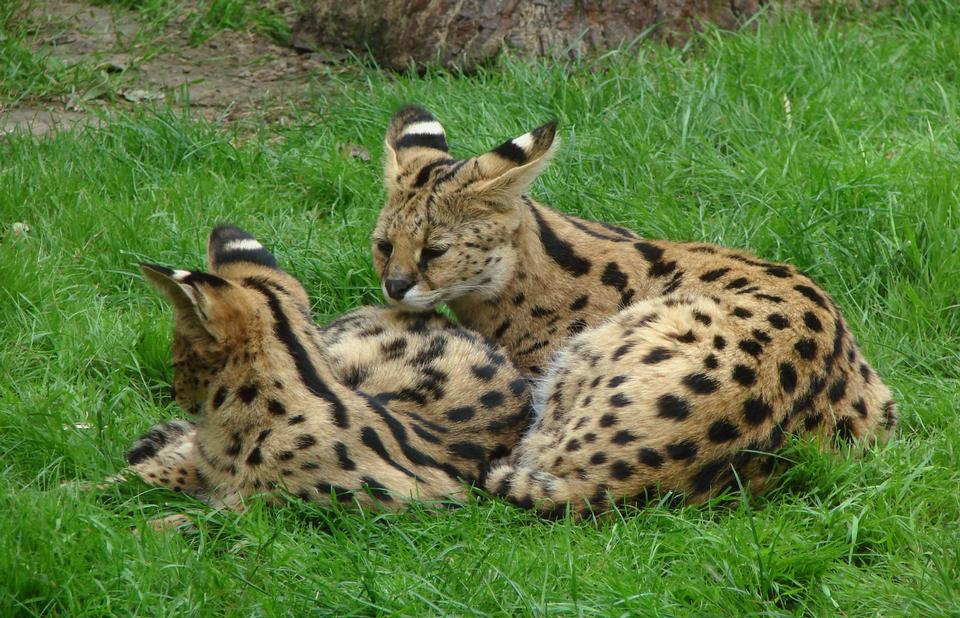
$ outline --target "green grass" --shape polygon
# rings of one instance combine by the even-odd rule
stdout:
[[[219,614],[691,615],[960,616],[960,222],[960,10],[947,1],[902,3],[899,15],[766,16],[741,34],[707,33],[682,50],[645,45],[580,64],[529,63],[507,59],[475,76],[382,74],[360,68],[326,88],[292,123],[241,135],[173,113],[125,115],[105,127],[36,141],[23,136],[0,141],[0,554],[0,615]],[[383,197],[379,162],[384,126],[395,107],[412,100],[429,106],[443,119],[455,154],[479,152],[555,117],[565,148],[532,192],[565,211],[622,223],[647,236],[716,241],[798,264],[834,294],[871,360],[898,395],[903,421],[892,443],[859,459],[793,449],[795,464],[772,494],[741,504],[628,512],[597,523],[544,523],[494,500],[452,511],[362,515],[299,504],[268,510],[257,504],[243,516],[211,511],[185,498],[134,484],[92,493],[58,489],[62,481],[99,478],[120,468],[125,446],[156,419],[181,415],[168,397],[170,328],[167,307],[136,275],[137,260],[200,268],[205,236],[215,222],[232,221],[256,233],[307,286],[321,321],[359,304],[380,302],[366,242]],[[198,513],[198,533],[158,535],[144,529],[147,519],[185,510]],[[341,155],[343,143],[359,143],[375,155],[371,163]],[[29,223],[30,235],[15,237],[10,230],[14,221]]]

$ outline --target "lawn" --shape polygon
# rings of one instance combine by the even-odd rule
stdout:
[[[0,614],[368,615],[818,615],[877,616],[960,615],[960,31],[960,6],[934,0],[902,3],[899,12],[826,11],[817,16],[769,12],[739,34],[709,31],[680,49],[645,43],[589,61],[558,63],[505,60],[474,75],[381,73],[359,63],[317,81],[314,98],[292,110],[285,124],[218,126],[166,108],[118,113],[101,127],[34,139],[24,134],[0,138],[0,576]],[[168,308],[137,274],[138,260],[199,269],[208,230],[217,222],[233,222],[257,234],[310,292],[320,322],[360,304],[381,302],[367,240],[383,197],[380,160],[384,128],[392,112],[403,102],[421,102],[444,122],[454,154],[475,154],[556,117],[563,149],[531,193],[565,211],[626,225],[648,237],[718,242],[799,265],[835,296],[872,363],[898,395],[902,421],[892,442],[858,457],[796,446],[786,454],[795,464],[772,493],[745,502],[619,512],[597,522],[544,522],[493,499],[438,513],[420,507],[396,514],[355,513],[296,503],[272,510],[255,503],[245,515],[217,512],[181,496],[131,483],[91,493],[59,486],[66,481],[98,479],[119,469],[128,443],[157,419],[183,415],[169,398],[171,322]],[[0,101],[42,95],[57,87],[28,48],[29,31],[6,18],[0,38]],[[188,534],[154,534],[146,520],[178,512],[194,513],[198,530]],[[370,151],[372,161],[343,154],[350,143]]]

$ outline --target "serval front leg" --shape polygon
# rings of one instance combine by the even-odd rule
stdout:
[[[194,441],[196,430],[194,423],[183,420],[172,420],[155,425],[136,440],[125,455],[129,466],[121,473],[121,477],[137,476],[150,485],[166,487],[176,492],[182,492],[208,503],[208,490],[197,468],[196,453]]]

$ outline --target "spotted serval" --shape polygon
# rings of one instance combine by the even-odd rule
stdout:
[[[386,134],[385,173],[387,199],[372,237],[372,249],[385,296],[398,306],[424,310],[447,302],[462,324],[503,345],[524,373],[540,379],[534,396],[536,421],[507,461],[490,472],[487,488],[519,504],[547,513],[573,502],[574,509],[642,498],[667,489],[695,503],[741,482],[759,492],[773,469],[774,456],[788,434],[817,434],[825,445],[835,437],[864,441],[884,439],[897,421],[891,393],[864,359],[832,298],[794,266],[762,260],[745,252],[707,244],[644,239],[628,229],[567,215],[530,199],[525,192],[550,159],[555,143],[555,124],[549,123],[476,157],[456,161],[449,155],[444,129],[427,110],[410,106],[396,113]]]
[[[138,440],[127,454],[130,470],[148,482],[191,493],[215,505],[238,509],[249,495],[285,491],[314,502],[352,499],[365,506],[398,507],[412,500],[463,498],[466,483],[481,482],[492,458],[502,456],[517,443],[530,418],[530,394],[524,378],[500,350],[438,315],[375,306],[352,311],[322,329],[312,322],[307,294],[297,281],[278,267],[274,257],[253,237],[236,227],[222,225],[211,232],[208,247],[209,272],[177,270],[150,264],[140,265],[146,280],[170,301],[174,311],[173,390],[177,404],[196,418],[159,424]]]

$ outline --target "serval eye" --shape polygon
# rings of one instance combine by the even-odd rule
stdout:
[[[383,240],[377,241],[377,248],[384,256],[389,257],[392,253],[393,249],[393,245],[389,241]]]
[[[448,247],[424,247],[421,252],[422,259],[429,260],[434,259],[440,257],[447,251]]]

